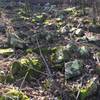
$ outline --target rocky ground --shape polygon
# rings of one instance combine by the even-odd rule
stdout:
[[[30,98],[33,100],[99,100],[100,96],[100,83],[99,85],[100,77],[99,79],[100,71],[100,24],[94,25],[92,23],[92,19],[89,14],[90,8],[86,7],[86,14],[83,14],[82,10],[77,7],[68,8],[68,7],[63,8],[59,8],[54,5],[47,4],[43,6],[35,5],[32,7],[27,8],[23,2],[15,2],[13,1],[9,2],[0,0],[0,5],[0,100],[5,100],[5,98],[9,99],[10,98],[22,100],[30,100]]]

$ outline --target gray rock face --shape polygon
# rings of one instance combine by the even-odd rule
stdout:
[[[73,60],[75,61],[71,61],[67,63],[65,63],[65,79],[69,79],[74,77],[80,75],[83,67],[83,65],[82,61],[78,60]]]

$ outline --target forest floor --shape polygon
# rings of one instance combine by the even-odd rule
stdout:
[[[1,0],[0,3],[0,100],[5,100],[5,98],[9,99],[13,98],[14,100],[18,97],[19,100],[34,100],[99,100],[100,96],[100,77],[99,79],[100,71],[100,24],[97,22],[96,26],[92,24],[92,17],[90,16],[91,8],[87,7],[84,15],[83,10],[78,7],[73,7],[69,8],[67,7],[61,8],[54,6],[56,5],[51,5],[47,4],[41,7],[39,5],[32,7],[30,5],[29,9],[23,2],[5,2]]]

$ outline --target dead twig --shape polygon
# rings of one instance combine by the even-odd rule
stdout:
[[[44,57],[40,48],[39,42],[36,36],[37,45],[40,53],[41,58],[42,58],[47,70],[48,76],[52,79],[53,79],[52,76],[50,69],[45,59],[45,57]]]
[[[51,71],[45,59],[45,58],[42,53],[39,42],[38,38],[36,37],[37,44],[40,54],[41,58],[42,58],[44,63],[46,67],[49,78],[52,83],[51,83],[54,90],[58,90],[58,91],[60,94],[63,100],[66,100],[67,96],[66,98],[66,92],[59,86],[57,82],[53,79]]]
[[[28,74],[29,72],[28,70],[24,77],[19,89],[20,91],[22,87]]]

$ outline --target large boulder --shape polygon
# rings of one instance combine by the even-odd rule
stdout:
[[[67,44],[69,45],[64,46],[60,46],[55,48],[54,52],[52,53],[50,57],[51,59],[51,61],[56,69],[60,69],[58,68],[62,69],[64,66],[64,62],[71,60],[73,58],[73,54],[77,52],[78,48],[77,45],[76,45],[72,43]]]
[[[72,61],[65,63],[65,79],[69,79],[77,76],[81,74],[83,66],[83,65],[82,61],[78,60],[73,60],[75,61]]]
[[[87,59],[92,56],[90,56],[91,53],[89,48],[85,46],[80,46],[78,49],[79,55],[82,59],[83,58]]]

